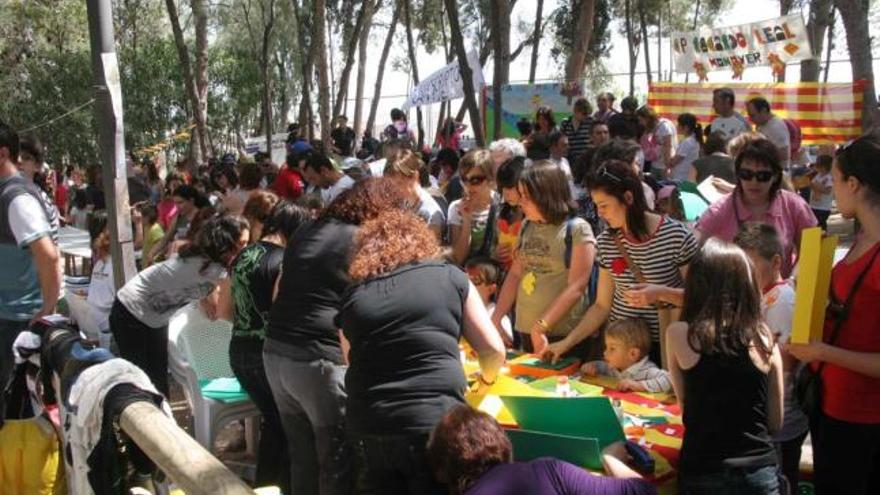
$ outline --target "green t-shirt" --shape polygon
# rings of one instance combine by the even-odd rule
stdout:
[[[559,224],[543,224],[525,221],[521,231],[518,253],[523,263],[523,273],[518,289],[516,303],[516,327],[518,331],[529,332],[535,322],[562,293],[568,285],[568,269],[565,262],[565,253],[566,221]],[[577,325],[586,310],[588,301],[583,298],[572,306],[567,316],[557,323],[547,334],[553,336],[565,336]],[[579,217],[571,220],[572,247],[582,244],[595,244],[595,239],[591,228],[587,222]]]
[[[160,241],[164,236],[164,232],[159,222],[155,222],[145,235],[143,242],[142,252],[143,252],[145,256],[150,253],[154,245]],[[146,264],[143,268],[147,268]]]

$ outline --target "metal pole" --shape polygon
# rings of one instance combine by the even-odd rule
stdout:
[[[95,91],[95,109],[102,166],[102,177],[108,212],[108,223],[110,238],[117,240],[111,244],[115,287],[120,288],[136,274],[133,245],[127,178],[120,74],[115,49],[111,0],[87,0],[87,7]]]

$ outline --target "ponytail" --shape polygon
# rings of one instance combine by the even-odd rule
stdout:
[[[702,125],[698,122],[695,126],[693,130],[694,137],[698,143],[702,146],[702,145],[704,141],[704,135]]]

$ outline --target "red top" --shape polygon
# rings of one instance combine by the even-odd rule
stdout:
[[[304,190],[304,184],[301,176],[299,172],[291,168],[285,164],[281,169],[272,184],[271,189],[281,198],[294,201],[302,195]]]
[[[842,421],[867,424],[880,424],[880,378],[872,378],[860,373],[827,362],[823,370],[823,411],[829,416]],[[877,315],[880,304],[880,259],[878,259],[867,273],[861,286],[854,296],[849,315],[840,329],[835,346],[857,352],[880,353],[880,320]],[[839,302],[844,302],[855,280],[870,262],[875,250],[880,249],[879,243],[850,264],[842,260],[834,268],[832,274],[831,289]],[[830,340],[834,322],[829,319],[825,323],[824,336],[825,343]]]
[[[55,187],[55,196],[54,198],[57,209],[62,213],[66,212],[66,208],[68,197],[69,190],[66,184],[63,181]]]

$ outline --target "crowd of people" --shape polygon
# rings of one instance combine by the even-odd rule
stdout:
[[[494,419],[464,405],[468,382],[459,359],[462,340],[480,363],[473,387],[479,394],[494,385],[509,349],[530,352],[550,361],[573,357],[582,361],[582,374],[613,376],[623,390],[674,393],[682,409],[685,431],[679,467],[680,493],[795,494],[803,439],[812,433],[817,494],[866,494],[880,491],[880,336],[875,309],[880,292],[880,135],[870,133],[836,150],[823,150],[801,190],[793,188],[793,132],[764,97],[751,98],[738,112],[732,90],[717,89],[712,103],[717,117],[705,127],[687,112],[671,121],[629,96],[616,105],[613,93],[578,100],[558,126],[553,109],[538,107],[533,121],[519,122],[520,138],[501,138],[484,149],[462,149],[464,125],[448,118],[431,149],[418,150],[405,113],[395,108],[379,141],[366,132],[360,146],[344,115],[337,117],[331,143],[309,140],[291,124],[285,164],[275,165],[265,153],[252,158],[229,155],[196,168],[182,162],[163,175],[154,162],[129,163],[136,247],[142,251],[140,272],[122,287],[113,287],[101,180],[95,168],[86,184],[75,167],[57,180],[42,164],[39,144],[0,124],[0,247],[6,256],[0,271],[0,332],[3,382],[12,366],[11,343],[30,321],[53,312],[62,292],[57,239],[58,225],[69,224],[91,230],[95,257],[90,302],[100,310],[102,342],[145,371],[161,393],[168,395],[167,322],[183,306],[197,301],[206,315],[233,323],[229,353],[233,371],[264,417],[255,483],[279,485],[285,494],[462,493],[474,494],[567,493],[648,494],[656,490],[626,465],[626,450],[614,443],[602,451],[608,477],[598,477],[555,459],[513,464],[510,443]],[[833,271],[824,340],[808,344],[790,344],[801,232],[826,221],[833,207],[859,226],[851,249]],[[685,181],[708,181],[722,194],[697,221],[685,217],[678,195]],[[811,410],[795,399],[796,382],[806,374],[820,377],[821,401]]]

